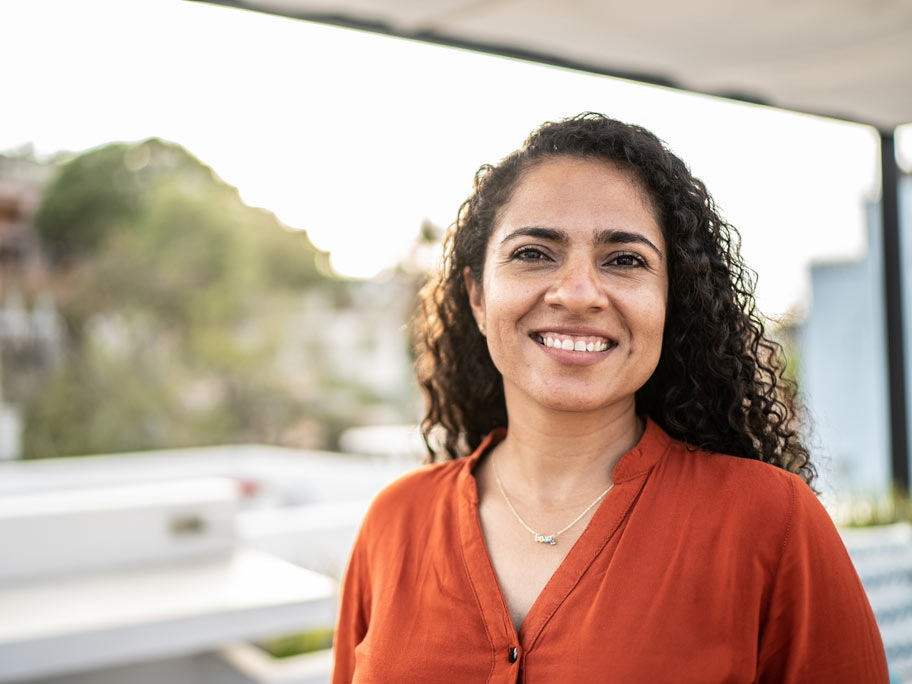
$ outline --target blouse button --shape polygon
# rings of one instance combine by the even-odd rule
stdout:
[[[518,659],[518,650],[516,647],[512,647],[509,652],[509,661],[511,664],[516,662]]]

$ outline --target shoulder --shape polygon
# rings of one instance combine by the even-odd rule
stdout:
[[[713,567],[730,569],[735,565],[738,569],[736,575],[746,578],[754,571],[758,583],[770,589],[778,577],[794,578],[785,581],[806,581],[808,576],[820,572],[821,565],[829,564],[833,572],[851,577],[853,569],[835,525],[811,488],[798,476],[764,462],[693,449],[678,442],[672,444],[646,485],[663,519],[677,521],[679,530],[686,528],[690,545],[707,558],[719,561]]]
[[[754,492],[761,498],[767,500],[771,499],[780,504],[786,504],[791,501],[797,488],[805,491],[813,496],[813,492],[807,484],[796,475],[776,466],[761,461],[712,452],[696,448],[676,440],[671,440],[671,445],[663,466],[668,469],[670,475],[684,477],[698,490],[710,490],[717,495],[737,494],[742,496]]]
[[[382,530],[384,535],[408,526],[416,527],[421,525],[421,521],[434,517],[436,512],[454,508],[460,477],[470,476],[465,458],[421,466],[401,476],[382,489],[372,501],[362,525],[362,533],[371,535],[374,530]]]
[[[466,459],[462,458],[453,460],[421,466],[395,479],[381,490],[375,498],[371,508],[381,512],[391,508],[398,508],[403,505],[420,504],[436,498],[442,490],[454,489],[460,475],[466,467]]]
[[[834,527],[828,514],[809,485],[796,475],[764,462],[696,449],[679,441],[672,440],[670,449],[660,464],[658,474],[661,481],[686,493],[683,498],[692,505],[711,511],[726,520],[740,520],[742,525],[763,527],[769,532],[775,530],[778,535],[787,535],[795,525]]]

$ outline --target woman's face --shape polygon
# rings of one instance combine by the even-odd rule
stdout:
[[[629,174],[603,162],[558,157],[526,170],[514,191],[511,201],[502,209],[488,243],[482,284],[475,283],[466,269],[466,281],[475,318],[484,329],[493,362],[503,376],[508,412],[514,412],[526,401],[561,411],[593,411],[634,406],[634,394],[648,379],[656,368],[661,350],[668,284],[664,237],[646,196]]]

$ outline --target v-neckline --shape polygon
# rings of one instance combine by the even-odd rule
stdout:
[[[639,442],[618,461],[613,472],[614,487],[597,508],[591,520],[531,605],[517,633],[491,559],[481,525],[477,484],[472,471],[482,455],[506,437],[506,429],[494,430],[467,460],[459,477],[459,528],[464,560],[491,644],[496,650],[520,647],[525,651],[531,649],[542,630],[611,539],[636,500],[648,472],[667,448],[670,439],[659,426],[647,418],[644,433]]]

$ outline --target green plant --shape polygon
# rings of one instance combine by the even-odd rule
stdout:
[[[284,658],[326,649],[332,646],[334,630],[330,628],[321,628],[267,639],[257,644],[275,658]]]
[[[909,494],[898,490],[885,497],[864,497],[850,499],[844,510],[840,511],[840,525],[846,527],[865,527],[894,524],[900,522],[912,522],[912,499]]]

